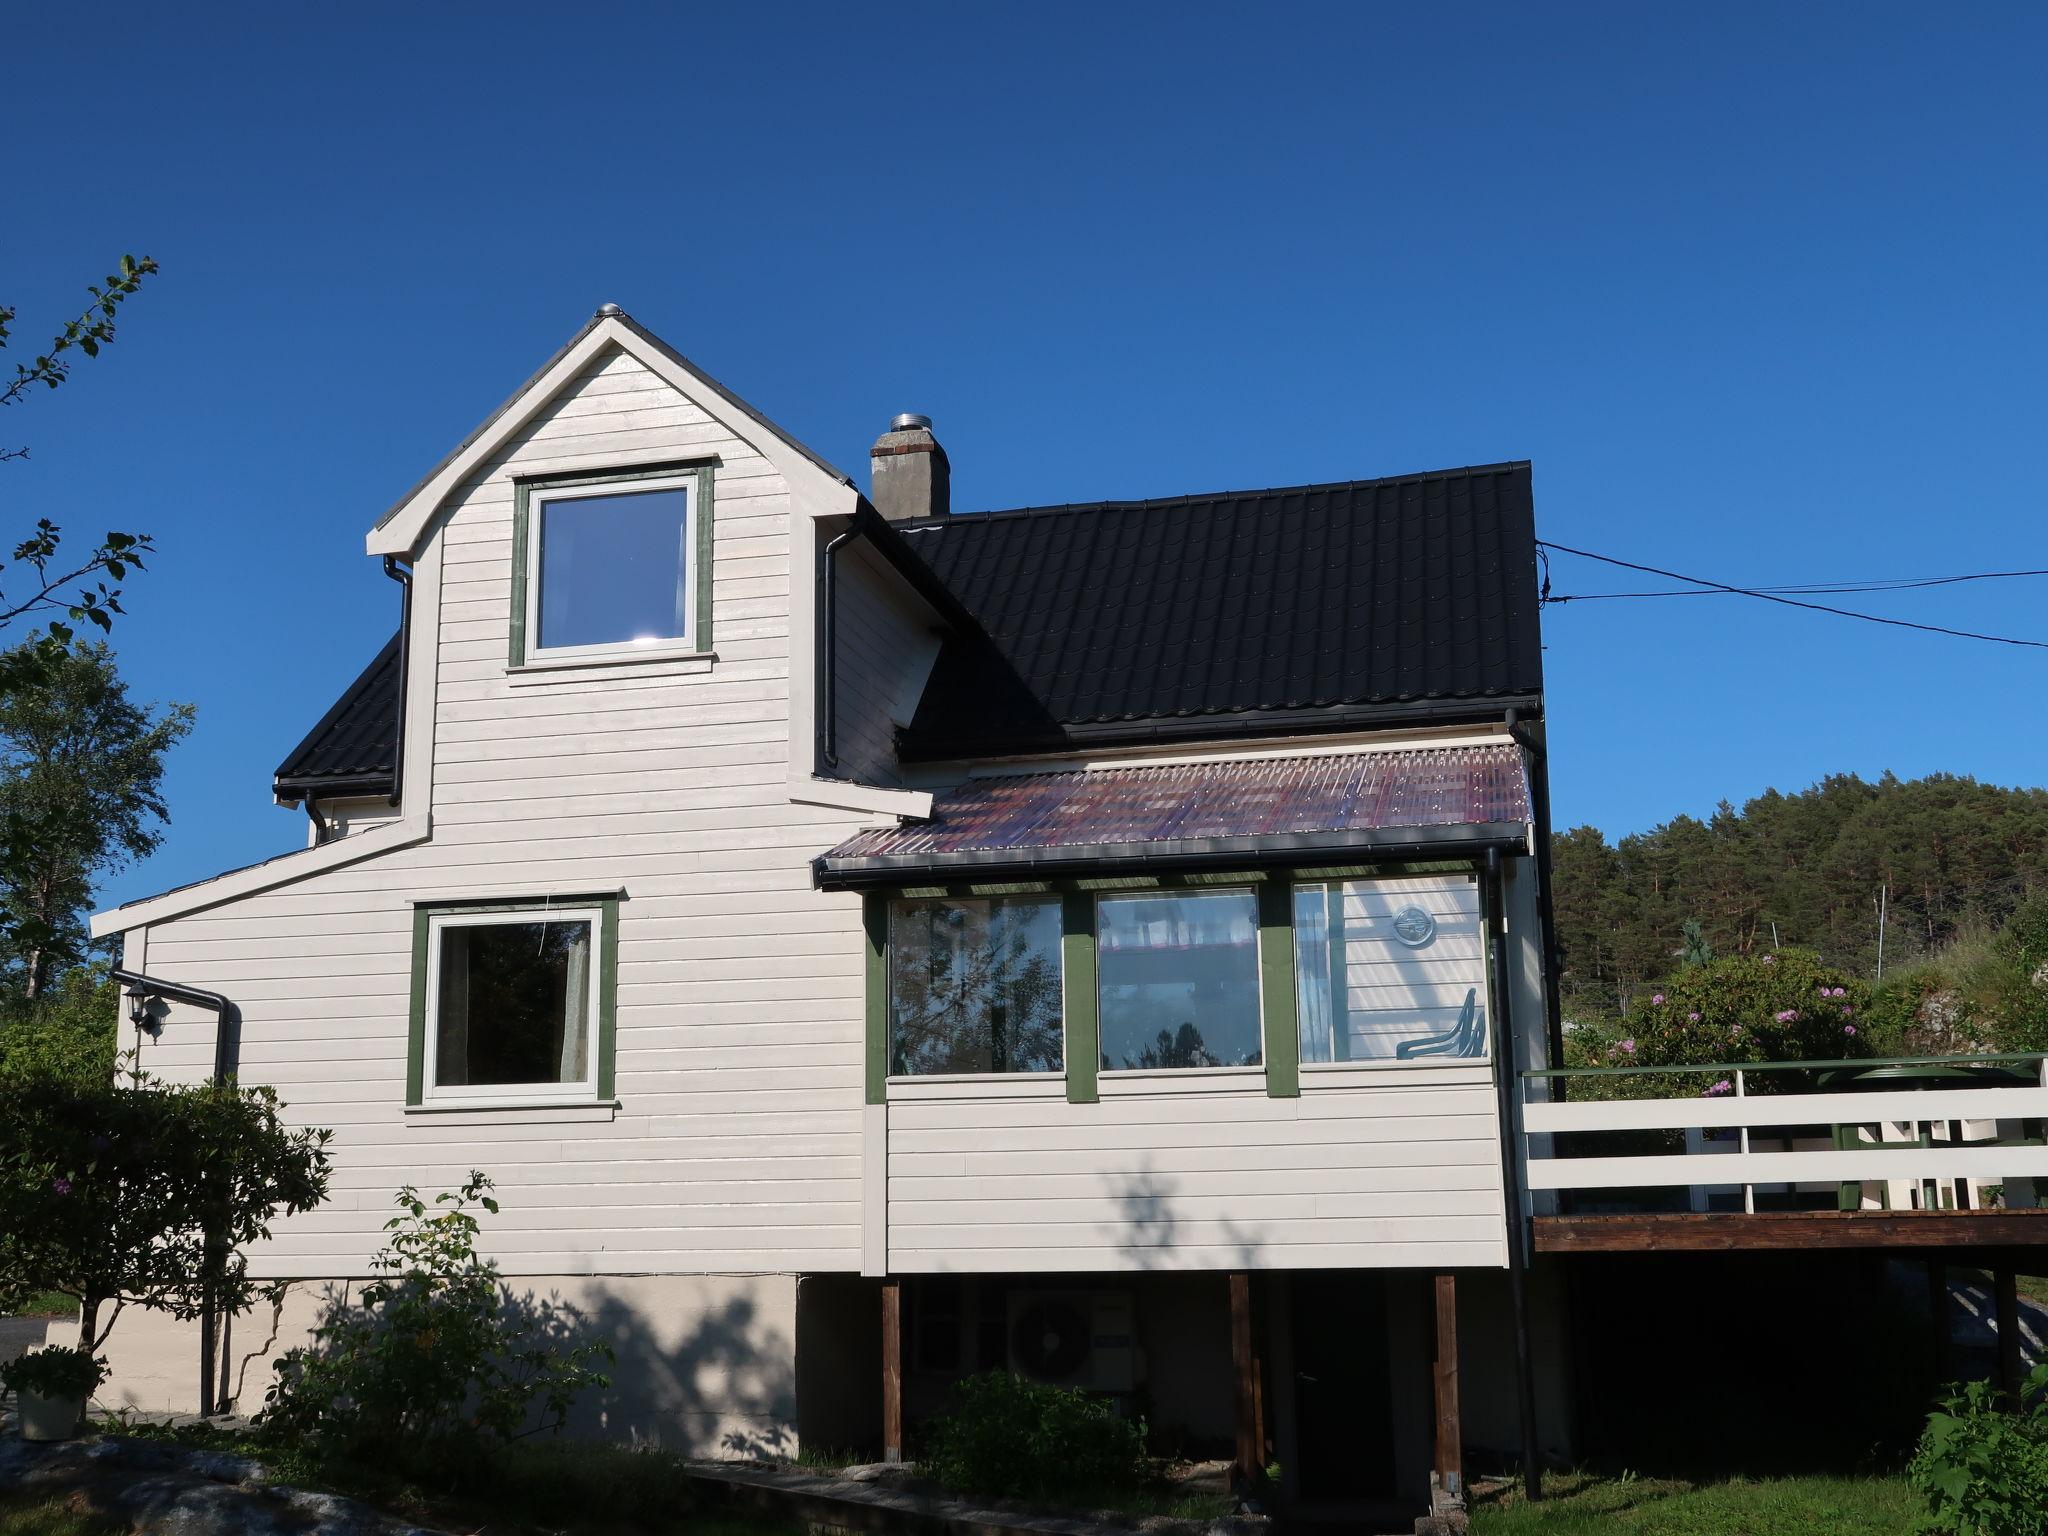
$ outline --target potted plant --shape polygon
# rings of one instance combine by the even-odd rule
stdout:
[[[71,1439],[76,1433],[87,1401],[107,1375],[104,1362],[83,1348],[50,1346],[26,1352],[0,1368],[0,1382],[16,1394],[22,1438],[33,1442]]]

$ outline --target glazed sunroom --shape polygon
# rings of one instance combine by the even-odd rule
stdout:
[[[1520,747],[1501,742],[1445,747],[1340,751],[1095,769],[988,773],[938,797],[930,821],[860,834],[816,861],[820,887],[863,891],[867,934],[868,1102],[920,1079],[1059,1079],[1070,1103],[1096,1102],[1104,1076],[1188,1073],[1260,1078],[1270,1096],[1297,1095],[1302,1073],[1487,1060],[1496,1015],[1484,922],[1501,859],[1528,855],[1531,794]]]

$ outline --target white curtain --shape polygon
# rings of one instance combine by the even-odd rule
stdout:
[[[567,958],[562,1037],[558,1081],[565,1083],[580,1082],[586,1077],[588,1040],[590,931],[588,923],[579,923],[580,934],[569,947]]]
[[[1294,927],[1300,1059],[1305,1062],[1329,1062],[1335,1059],[1333,1024],[1334,1003],[1331,993],[1330,934],[1325,888],[1318,886],[1302,886],[1295,891]]]
[[[467,1046],[470,1018],[470,950],[468,930],[457,925],[442,929],[436,1029],[436,1086],[464,1086],[468,1083]]]

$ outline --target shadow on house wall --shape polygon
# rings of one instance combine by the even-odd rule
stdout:
[[[793,1456],[796,1451],[796,1280],[790,1276],[580,1278],[531,1287],[514,1278],[499,1286],[503,1312],[524,1337],[559,1352],[601,1340],[614,1351],[609,1386],[586,1391],[569,1412],[565,1434],[655,1445],[693,1455],[733,1457]],[[342,1316],[361,1316],[360,1287],[325,1282],[316,1289],[292,1289],[278,1302],[237,1319],[232,1377],[241,1411],[255,1412],[274,1377],[270,1362],[295,1344],[317,1351],[311,1330]]]

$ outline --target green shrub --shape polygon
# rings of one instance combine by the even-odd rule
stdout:
[[[1141,1483],[1146,1467],[1142,1425],[1122,1417],[1112,1403],[1083,1391],[1040,1384],[999,1371],[969,1377],[957,1385],[950,1408],[924,1425],[922,1463],[935,1481],[945,1488],[996,1496],[1076,1502],[1127,1492]]]
[[[1680,970],[1629,1013],[1623,1037],[1602,1044],[1602,1066],[1651,1066],[1857,1058],[1870,1055],[1866,1018],[1869,991],[1862,982],[1806,951],[1788,948],[1757,956],[1732,955]],[[1788,1074],[1767,1074],[1751,1079],[1749,1092],[1784,1091],[1801,1085]],[[1697,1076],[1671,1080],[1681,1091],[1714,1085]]]
[[[244,1311],[257,1292],[243,1259],[244,1248],[268,1236],[275,1217],[310,1210],[327,1198],[330,1132],[289,1127],[276,1093],[268,1087],[163,1084],[138,1069],[131,1053],[120,1076],[102,1082],[40,1069],[0,1075],[0,1315],[54,1291],[80,1303],[80,1345],[99,1350],[122,1307],[132,1305],[188,1320],[212,1307]]]
[[[1974,1002],[1980,1016],[1980,1029],[1998,1049],[2012,1051],[2048,1051],[2048,893],[2036,894],[2015,911],[1991,943],[1989,957],[1971,977]]]
[[[1988,1382],[1969,1382],[1931,1414],[1907,1473],[1913,1489],[1928,1503],[1921,1529],[1961,1536],[2038,1536],[2048,1529],[2048,1365],[2036,1367],[2023,1386],[2018,1405],[2001,1404],[2001,1395]]]
[[[314,1345],[292,1351],[279,1361],[258,1429],[271,1441],[353,1461],[381,1460],[431,1471],[472,1465],[484,1451],[541,1431],[558,1431],[577,1395],[610,1384],[596,1362],[610,1363],[613,1351],[602,1341],[571,1342],[577,1318],[553,1304],[514,1297],[501,1283],[495,1263],[478,1258],[474,1245],[480,1226],[470,1207],[497,1212],[488,1177],[474,1171],[459,1192],[438,1195],[431,1206],[409,1185],[396,1195],[400,1213],[386,1224],[390,1245],[371,1261],[382,1277],[363,1286],[359,1305],[337,1304],[313,1331]]]
[[[107,1377],[104,1362],[84,1349],[62,1346],[47,1346],[21,1354],[0,1369],[0,1382],[15,1393],[30,1392],[42,1397],[90,1396]]]

